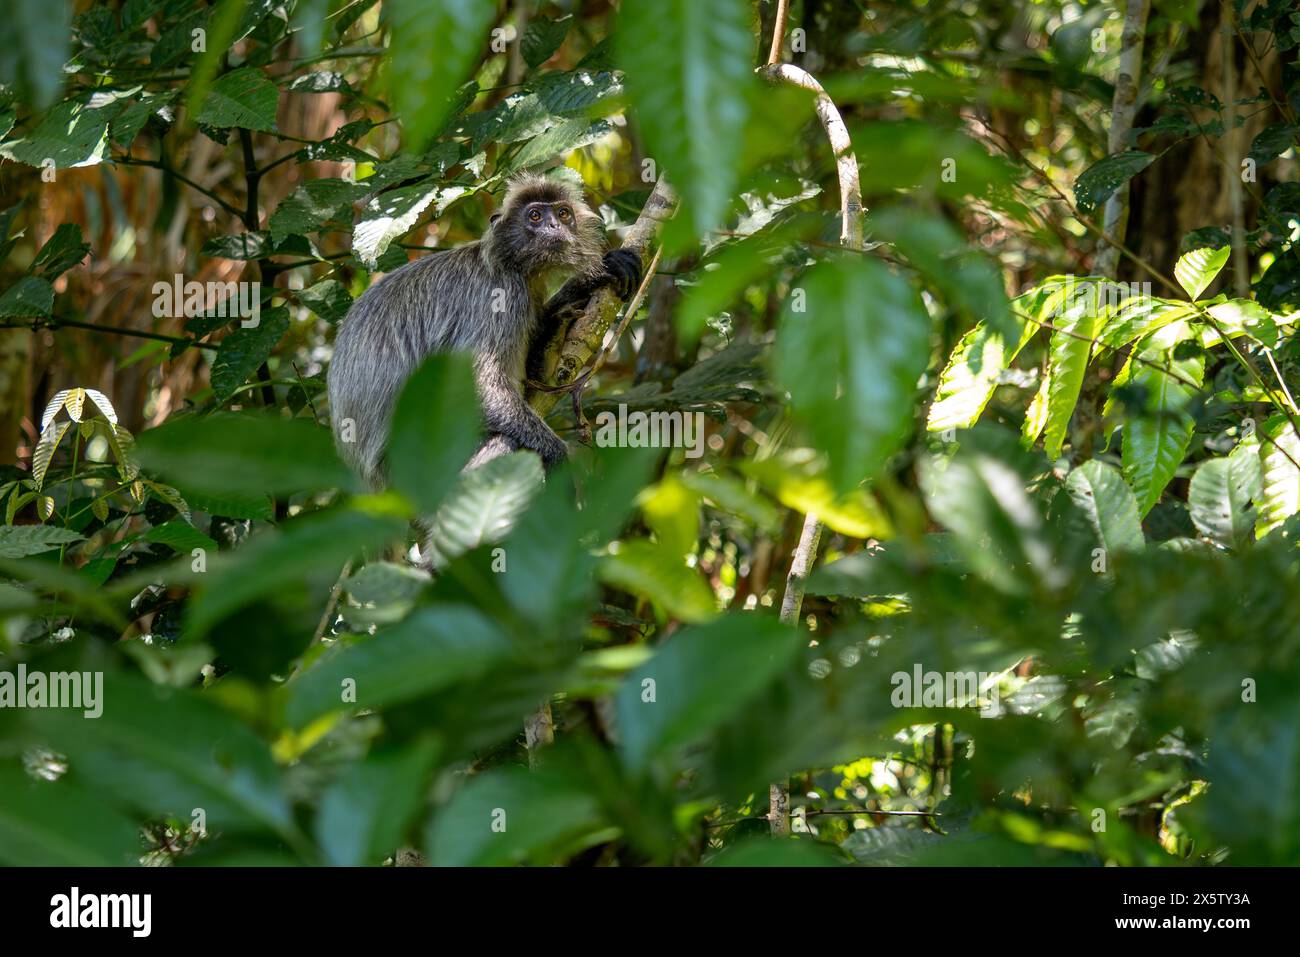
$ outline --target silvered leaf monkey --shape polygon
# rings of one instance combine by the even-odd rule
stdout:
[[[549,468],[566,457],[566,444],[523,399],[523,378],[542,379],[541,359],[546,342],[601,286],[610,285],[626,301],[640,282],[642,267],[638,253],[626,249],[606,252],[601,220],[572,185],[537,175],[525,175],[511,182],[502,205],[482,239],[405,264],[373,285],[355,302],[339,331],[327,378],[331,416],[340,451],[373,489],[385,484],[385,450],[394,403],[409,375],[431,354],[451,351],[471,354],[487,439],[470,464],[519,447],[537,452]],[[544,299],[547,282],[562,275],[569,278],[549,301]]]

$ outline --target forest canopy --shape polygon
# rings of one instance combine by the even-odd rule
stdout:
[[[0,864],[547,865],[1300,864],[1300,378],[1299,20],[1290,0],[883,0],[59,0],[17,4],[0,75]],[[550,471],[523,448],[464,471],[484,429],[468,359],[438,353],[399,387],[383,489],[363,483],[336,449],[326,384],[337,335],[359,297],[384,276],[482,237],[521,173],[580,188],[615,247],[638,252],[644,276],[627,300],[601,288],[549,342],[542,377],[523,381],[524,397],[568,445],[569,461]]]

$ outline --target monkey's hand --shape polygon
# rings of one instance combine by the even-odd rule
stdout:
[[[641,256],[635,251],[628,249],[616,249],[606,253],[602,259],[606,275],[605,282],[610,285],[623,301],[628,301],[641,283],[643,271]]]

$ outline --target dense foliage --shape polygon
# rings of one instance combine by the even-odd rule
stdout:
[[[1300,864],[1300,409],[1296,405],[1300,190],[1295,184],[1300,28],[1284,0],[1158,1],[1147,22],[1139,121],[1118,153],[1105,144],[1125,3],[793,2],[781,57],[814,75],[827,100],[763,70],[778,5],[768,1],[118,0],[22,5],[14,42],[0,57],[0,385],[12,457],[0,476],[0,653],[4,671],[103,673],[102,710],[0,706],[0,862],[380,864],[415,846],[434,864],[949,863]],[[582,183],[615,233],[636,220],[661,173],[680,197],[643,303],[576,401],[557,401],[549,419],[571,443],[571,463],[548,476],[526,451],[459,474],[479,428],[466,361],[435,357],[404,387],[391,439],[391,490],[366,492],[335,455],[323,386],[334,328],[377,274],[481,234],[509,176],[556,163],[552,173]],[[703,414],[702,451],[582,445],[587,418],[620,410]],[[1118,275],[1092,275],[1106,201],[1129,190],[1132,209]],[[867,212],[841,212],[843,170],[823,128],[827,105],[844,116]],[[788,782],[791,824],[769,814],[769,785]],[[787,579],[792,554],[811,545],[812,575]],[[408,552],[431,529],[427,568]]]

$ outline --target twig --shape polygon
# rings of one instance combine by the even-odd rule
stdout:
[[[815,111],[823,126],[835,157],[841,204],[841,246],[853,250],[862,250],[864,239],[859,169],[848,131],[836,106],[815,78],[797,66],[772,61],[759,72],[769,80],[789,83],[815,93]],[[787,578],[780,617],[782,622],[797,626],[804,593],[804,582],[814,562],[822,526],[814,513],[807,513]],[[788,781],[773,782],[769,788],[769,825],[773,836],[788,836],[790,831]],[[772,49],[778,60],[785,23],[779,9]]]
[[[1108,154],[1114,155],[1123,151],[1136,113],[1146,25],[1151,0],[1128,0],[1122,31],[1120,56],[1113,98],[1111,122],[1107,144]],[[1129,183],[1125,182],[1119,186],[1106,202],[1103,219],[1103,231],[1121,241],[1125,238],[1129,206]],[[1097,256],[1096,272],[1108,276],[1114,275],[1118,265],[1119,249],[1112,245],[1106,245]]]
[[[0,328],[24,328],[36,331],[43,329],[56,330],[61,327],[72,327],[111,334],[134,337],[213,350],[219,349],[218,345],[204,342],[190,337],[177,337],[149,331],[102,325],[82,321],[59,318],[36,318],[29,321],[8,321],[0,322]]]

